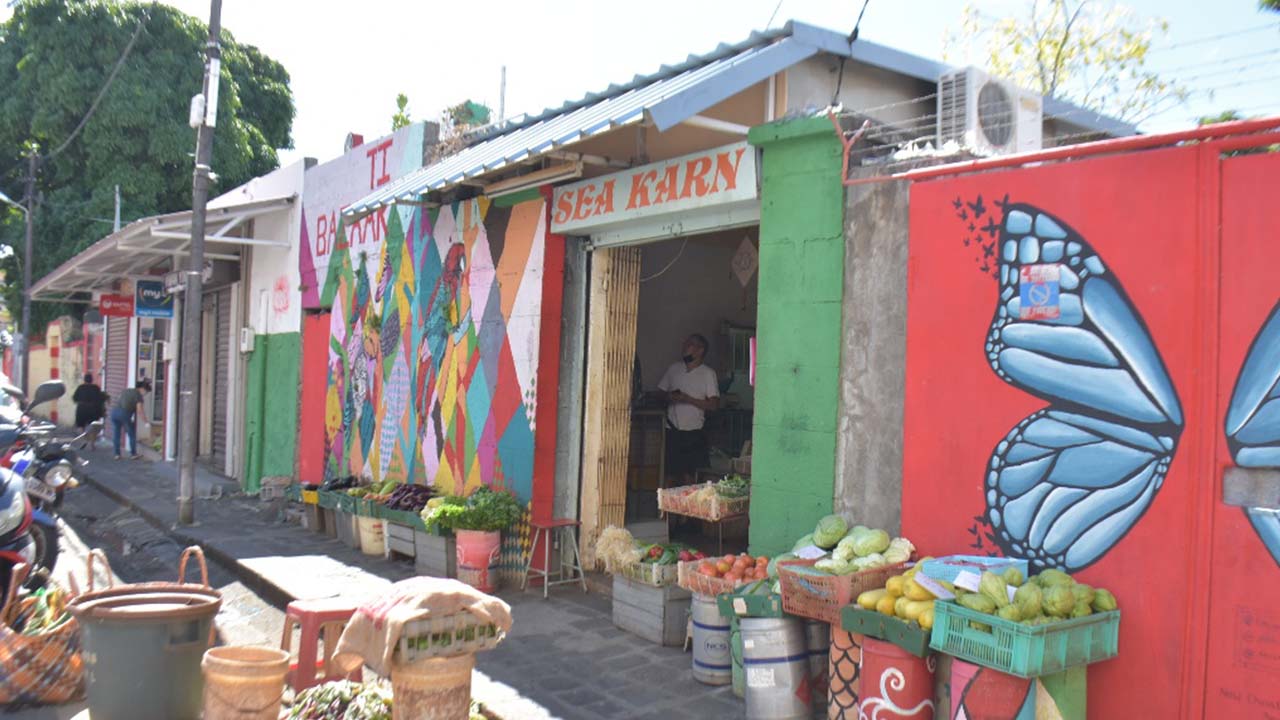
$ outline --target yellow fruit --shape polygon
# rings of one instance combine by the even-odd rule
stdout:
[[[886,589],[891,596],[898,597],[903,596],[905,578],[901,575],[897,575],[889,578],[886,584]]]
[[[921,601],[930,600],[934,597],[932,593],[920,585],[913,579],[907,579],[904,584],[904,596],[914,601]]]
[[[895,607],[895,598],[890,594],[886,592],[877,602],[875,607],[876,611],[887,616],[893,616]]]
[[[860,607],[867,610],[875,610],[880,599],[887,594],[887,590],[883,588],[870,590],[858,595],[857,602]]]
[[[904,596],[895,599],[894,611],[894,615],[900,618],[907,618],[906,609],[911,600],[910,600]]]
[[[934,611],[933,607],[930,607],[919,615],[918,621],[922,629],[928,630],[932,628],[934,623]]]
[[[905,604],[903,616],[906,620],[918,620],[921,615],[927,610],[933,609],[933,601],[929,601],[909,601]]]

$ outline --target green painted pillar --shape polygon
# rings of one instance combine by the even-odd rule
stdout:
[[[256,338],[255,347],[248,360],[248,381],[245,406],[245,474],[242,485],[245,492],[252,493],[260,490],[262,477],[271,476],[296,476],[296,465],[301,355],[301,334],[295,333],[262,334]]]
[[[786,551],[832,509],[835,473],[844,267],[844,190],[841,180],[841,145],[826,117],[775,122],[751,129],[748,141],[762,149],[758,336],[753,443],[753,484],[750,517],[750,551],[774,555]]]

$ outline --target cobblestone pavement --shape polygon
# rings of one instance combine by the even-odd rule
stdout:
[[[91,483],[67,499],[68,525],[93,529],[86,542],[106,546],[114,570],[128,580],[172,579],[182,547],[199,542],[211,558],[211,582],[228,594],[218,625],[228,642],[277,644],[282,618],[279,609],[296,597],[364,596],[415,573],[411,563],[363,555],[334,540],[287,523],[284,502],[265,502],[237,494],[235,484],[203,471],[197,475],[197,526],[176,528],[176,469],[170,463],[115,461],[102,451],[91,457]],[[715,719],[743,717],[744,705],[727,687],[704,686],[691,678],[691,657],[680,649],[658,647],[613,627],[609,597],[583,593],[574,586],[560,586],[544,601],[540,591],[504,590],[498,594],[513,606],[514,626],[506,641],[495,650],[479,654],[472,695],[504,720],[627,718]],[[11,716],[23,720],[48,720],[70,717],[55,710]]]

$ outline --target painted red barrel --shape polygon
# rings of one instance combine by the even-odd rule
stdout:
[[[864,642],[864,636],[848,632],[833,624],[831,628],[831,640],[828,664],[828,677],[829,681],[827,697],[828,720],[858,720],[858,709],[860,686],[861,647]]]
[[[956,659],[951,662],[951,717],[947,720],[1036,720],[1036,697],[1032,681]]]
[[[456,565],[457,579],[483,592],[493,593],[497,588],[501,533],[496,531],[491,532],[464,530],[455,530],[457,560]]]
[[[932,657],[920,658],[890,643],[866,637],[862,647],[859,716],[876,717],[885,720],[901,718],[916,720],[934,720],[934,662]]]

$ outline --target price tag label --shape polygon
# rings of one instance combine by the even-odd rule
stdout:
[[[809,545],[795,552],[797,557],[807,560],[820,558],[826,555],[827,551],[814,545]]]
[[[955,599],[955,595],[935,580],[921,573],[917,573],[914,577],[916,583],[930,592],[938,599],[947,600]]]
[[[980,575],[966,570],[959,573],[953,583],[954,586],[968,590],[972,592],[978,592],[980,588]]]

